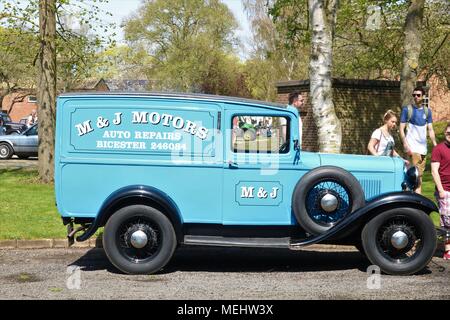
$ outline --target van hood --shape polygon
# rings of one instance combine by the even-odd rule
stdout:
[[[402,184],[405,180],[405,173],[406,171],[404,161],[400,157],[377,156],[338,154],[319,154],[320,164],[322,166],[328,165],[341,167],[354,175],[361,183],[366,191],[366,197],[370,198],[381,193],[397,191],[402,191]],[[374,184],[380,186],[379,188],[371,190]]]
[[[321,166],[328,165],[332,165],[341,167],[351,172],[357,171],[380,172],[387,172],[396,173],[397,171],[402,173],[404,168],[403,162],[401,158],[396,157],[382,156],[374,156],[342,154],[331,154],[319,153],[320,160]]]

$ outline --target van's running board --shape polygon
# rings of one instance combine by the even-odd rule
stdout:
[[[226,237],[210,236],[204,236],[184,235],[184,244],[189,245],[219,246],[230,247],[240,247],[263,248],[283,248],[290,249],[290,244],[291,238],[240,238]]]

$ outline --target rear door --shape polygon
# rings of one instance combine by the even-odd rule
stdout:
[[[65,97],[59,100],[59,117],[57,122],[55,187],[57,191],[57,200],[61,213],[65,216],[76,216],[94,217],[105,200],[112,194],[122,188],[139,185],[151,187],[161,191],[175,203],[181,213],[183,223],[213,223],[220,224],[222,220],[222,196],[223,162],[220,136],[221,106],[216,103],[204,100],[173,99],[141,96],[118,96],[78,97]]]

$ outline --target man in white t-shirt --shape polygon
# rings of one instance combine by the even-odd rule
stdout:
[[[414,191],[420,194],[421,192],[422,176],[425,169],[427,149],[427,128],[431,140],[434,146],[437,146],[435,135],[432,124],[432,113],[430,109],[422,106],[425,92],[422,88],[418,87],[413,90],[414,105],[410,106],[405,106],[403,107],[400,119],[400,136],[406,153],[410,156],[412,165],[416,165],[419,171],[420,182],[418,188]],[[405,133],[405,128],[408,126],[406,136]]]
[[[30,127],[36,123],[37,121],[37,112],[36,110],[32,110],[31,114],[28,116],[26,124],[29,128]]]

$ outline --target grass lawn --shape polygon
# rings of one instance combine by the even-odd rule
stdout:
[[[53,185],[40,184],[37,179],[37,171],[23,170],[16,170],[1,169],[0,174],[0,239],[27,239],[50,238],[66,238],[66,228],[63,226],[61,218],[56,209]]]

